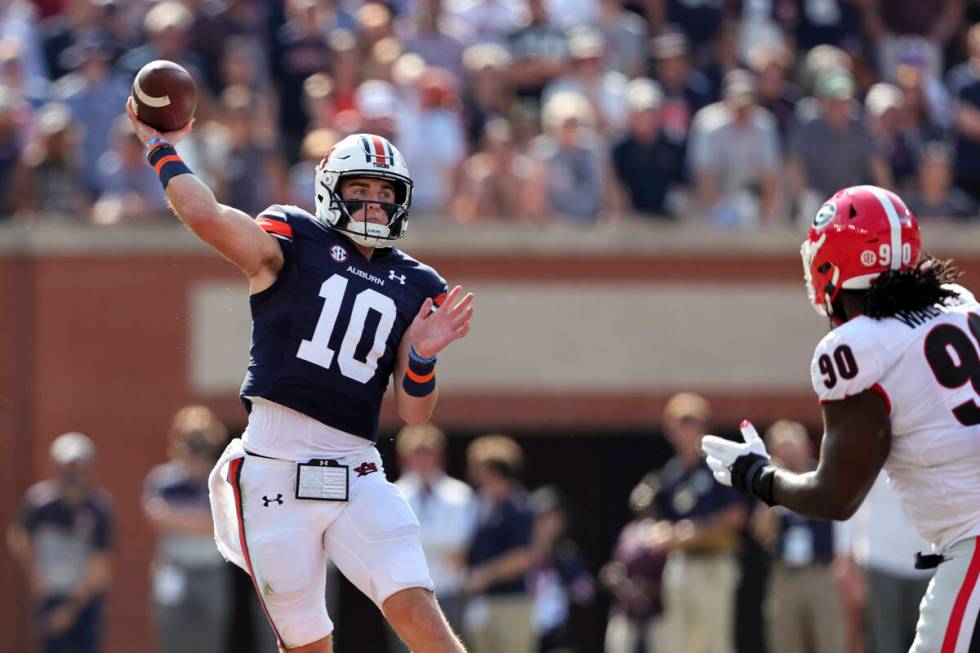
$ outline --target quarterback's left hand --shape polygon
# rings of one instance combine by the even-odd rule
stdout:
[[[466,336],[470,328],[470,319],[473,313],[472,301],[475,295],[468,293],[456,303],[463,289],[457,285],[448,294],[441,306],[432,311],[434,304],[432,298],[427,298],[409,328],[408,333],[409,342],[419,356],[430,358],[435,356],[451,343]]]
[[[751,422],[745,420],[739,426],[744,438],[744,443],[731,441],[712,435],[704,435],[701,442],[701,449],[716,479],[723,484],[746,492],[750,491],[751,477],[761,466],[754,464],[760,462],[768,463],[770,459],[764,444]]]

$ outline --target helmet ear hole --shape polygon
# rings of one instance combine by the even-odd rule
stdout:
[[[831,264],[828,262],[823,263],[818,269],[819,273],[823,274],[829,271]]]
[[[849,219],[853,219],[857,216],[857,212],[855,207],[853,203],[851,203],[849,210]]]

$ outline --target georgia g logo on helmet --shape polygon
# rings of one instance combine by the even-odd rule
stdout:
[[[918,265],[921,253],[921,235],[916,219],[902,200],[893,192],[875,186],[865,185],[846,188],[837,192],[821,206],[815,217],[806,240],[801,247],[805,281],[811,303],[820,314],[834,316],[833,303],[842,289],[860,290],[868,288],[884,271],[912,269]]]
[[[356,243],[370,247],[387,246],[392,241],[404,236],[407,230],[407,220],[411,205],[413,185],[407,166],[400,152],[385,138],[372,134],[353,134],[339,141],[317,165],[315,179],[315,215],[332,228],[344,233]],[[389,217],[386,225],[354,220],[353,216],[365,203],[361,200],[345,201],[340,194],[341,181],[353,178],[366,178],[381,179],[391,183],[395,191],[395,203],[371,202],[380,206]]]

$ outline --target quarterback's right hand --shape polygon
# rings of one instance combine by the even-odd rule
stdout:
[[[137,136],[144,144],[155,138],[163,138],[170,142],[170,144],[175,145],[189,133],[194,123],[194,117],[186,125],[177,131],[162,133],[138,119],[133,106],[134,99],[130,96],[126,102],[126,112]]]
[[[731,486],[741,491],[755,494],[771,505],[771,474],[774,468],[771,464],[771,460],[763,442],[752,423],[746,420],[741,423],[740,428],[744,439],[742,443],[731,441],[712,435],[702,436],[701,449],[716,479],[724,485]],[[766,471],[770,472],[768,491],[760,494],[760,489],[755,484]]]

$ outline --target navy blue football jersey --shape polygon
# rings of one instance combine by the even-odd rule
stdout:
[[[274,285],[251,296],[252,336],[249,367],[240,393],[246,409],[251,409],[250,398],[261,397],[298,411],[326,425],[372,441],[376,440],[381,402],[395,366],[398,348],[406,331],[427,297],[441,304],[448,289],[444,280],[431,268],[394,248],[378,248],[368,261],[350,240],[298,207],[274,205],[256,217],[257,223],[280,243],[286,261]]]

